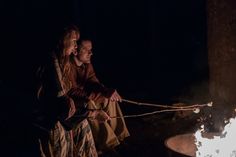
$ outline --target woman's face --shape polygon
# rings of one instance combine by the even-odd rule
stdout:
[[[78,54],[78,58],[81,62],[85,63],[89,63],[91,62],[92,50],[92,45],[91,41],[84,41],[81,43],[81,47],[80,50]]]
[[[78,32],[74,31],[71,32],[71,33],[65,36],[64,43],[64,52],[66,56],[68,56],[72,54],[72,53],[76,53],[77,49],[77,40],[78,40],[80,36]]]

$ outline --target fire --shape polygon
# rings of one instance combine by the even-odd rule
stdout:
[[[196,157],[236,157],[236,118],[231,118],[223,130],[219,135],[215,135],[214,133],[211,138],[207,137],[209,138],[204,137],[204,126],[201,126],[201,129],[196,132],[195,135],[195,144],[197,148],[196,155]]]

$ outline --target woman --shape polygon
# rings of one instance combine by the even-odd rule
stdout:
[[[38,91],[38,98],[41,105],[40,109],[41,113],[37,120],[36,126],[41,129],[40,137],[39,139],[41,156],[44,157],[88,157],[86,156],[96,157],[97,154],[92,135],[91,130],[86,119],[86,117],[98,118],[98,112],[88,111],[86,110],[80,113],[80,117],[76,117],[79,119],[79,122],[75,128],[68,127],[67,122],[72,118],[76,111],[76,107],[79,104],[75,104],[73,100],[68,93],[70,92],[71,88],[75,85],[75,81],[73,79],[74,72],[71,66],[71,54],[76,52],[77,46],[76,42],[79,38],[79,32],[78,27],[72,26],[65,29],[63,34],[56,49],[45,68],[40,70],[41,85]],[[106,115],[102,114],[102,118],[99,119],[102,121],[106,121],[109,117]]]

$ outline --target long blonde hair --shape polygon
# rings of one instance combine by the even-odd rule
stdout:
[[[66,90],[70,88],[71,88],[72,84],[69,78],[71,70],[71,61],[70,63],[71,58],[65,54],[65,50],[69,47],[69,41],[71,38],[72,33],[75,32],[78,36],[80,33],[78,27],[77,27],[73,25],[64,29],[64,31],[57,47],[56,54],[57,55],[61,70],[62,74],[63,89],[64,88]]]

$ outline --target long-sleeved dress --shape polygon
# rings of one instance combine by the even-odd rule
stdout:
[[[46,66],[41,70],[40,74],[40,78],[41,82],[38,94],[39,102],[40,106],[38,110],[36,122],[34,124],[38,130],[39,136],[39,143],[41,155],[43,157],[98,157],[96,149],[92,134],[91,129],[86,118],[86,111],[75,128],[67,128],[64,124],[70,117],[70,113],[71,105],[74,105],[74,101],[68,94],[73,84],[73,80],[71,80],[73,72],[69,71],[68,76],[66,76],[63,74],[61,66],[56,56],[54,54]],[[68,69],[71,70],[70,65],[72,64],[68,64]]]

